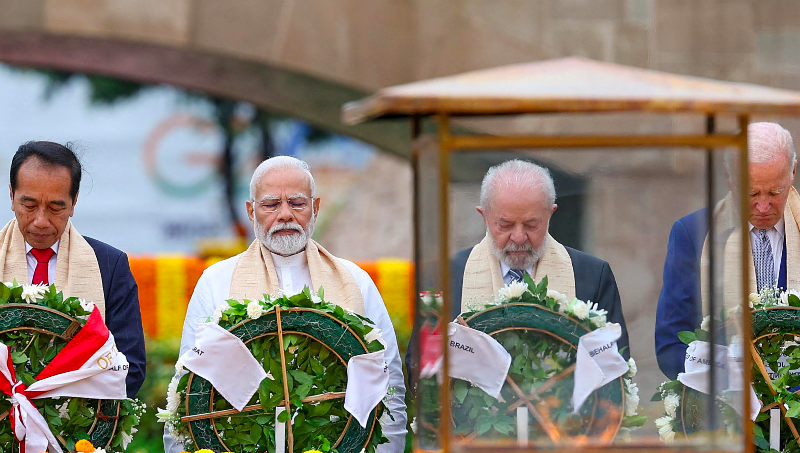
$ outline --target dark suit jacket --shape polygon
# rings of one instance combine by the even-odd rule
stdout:
[[[655,329],[655,342],[657,358],[661,371],[671,379],[676,379],[677,374],[684,371],[685,352],[688,346],[680,341],[677,334],[682,331],[690,331],[699,327],[701,322],[700,261],[703,246],[708,230],[708,209],[706,208],[685,216],[674,223],[669,238],[663,274],[663,283],[658,302]],[[783,253],[778,280],[778,287],[785,289],[787,280],[786,261],[786,247],[784,243]]]
[[[629,340],[620,300],[620,296],[614,276],[607,262],[588,254],[569,247],[565,247],[572,261],[574,275],[576,286],[576,298],[585,301],[591,301],[597,303],[600,309],[608,310],[607,318],[609,322],[619,323],[622,329],[622,335],[618,341],[618,346],[621,353],[626,359],[630,359]],[[472,248],[460,251],[456,254],[451,263],[452,299],[452,318],[455,319],[461,312],[461,304],[463,276],[467,260]],[[410,377],[412,374],[412,363],[411,359],[413,344],[410,344],[406,356],[406,364]]]
[[[84,237],[94,250],[100,269],[105,300],[105,321],[109,329],[114,336],[117,348],[126,355],[129,365],[126,383],[128,397],[134,397],[143,383],[145,378],[146,358],[144,336],[138,297],[138,288],[129,266],[127,255],[123,252],[109,245],[89,237]]]

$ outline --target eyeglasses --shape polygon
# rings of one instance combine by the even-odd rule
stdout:
[[[265,213],[274,213],[280,210],[283,200],[276,198],[269,198],[269,199],[258,201],[253,200],[252,202],[259,207],[260,210]],[[299,195],[297,196],[293,196],[286,200],[290,209],[300,212],[305,210],[311,203],[315,199],[306,197],[306,196]]]

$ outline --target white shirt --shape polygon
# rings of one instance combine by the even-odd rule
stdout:
[[[364,300],[365,314],[379,328],[386,343],[386,360],[390,372],[389,384],[395,393],[384,400],[394,419],[385,416],[381,418],[383,433],[391,442],[378,446],[378,453],[401,453],[405,450],[406,427],[405,384],[396,337],[389,314],[377,288],[367,273],[352,262],[337,258],[351,273],[359,286]],[[217,306],[227,305],[234,268],[241,254],[214,264],[206,269],[198,281],[188,306],[181,339],[180,354],[194,346],[196,326],[198,322],[207,322]],[[286,294],[295,294],[301,291],[306,285],[316,292],[312,285],[306,257],[304,251],[288,257],[273,254],[273,260],[278,277],[280,289]],[[165,453],[180,453],[184,447],[175,442],[168,433],[164,434]]]
[[[500,261],[501,272],[502,272],[504,283],[507,284],[511,283],[511,276],[507,274],[509,273],[508,272],[511,268],[507,265],[504,262]],[[529,267],[531,268],[523,269],[523,270],[532,276],[534,275],[533,271],[533,267]]]
[[[770,242],[773,257],[774,275],[776,279],[772,284],[777,284],[777,280],[779,277],[784,244],[785,230],[785,222],[782,217],[775,226],[766,230],[766,234]],[[749,224],[751,244],[754,244],[758,239],[758,229],[751,224]]]
[[[59,246],[60,241],[56,241],[54,245],[50,247],[55,253],[50,258],[48,262],[48,283],[54,283],[56,272],[56,265]],[[34,248],[26,242],[25,244],[26,250],[26,255],[28,274],[28,283],[32,283],[35,270],[38,263],[37,259],[29,252]]]

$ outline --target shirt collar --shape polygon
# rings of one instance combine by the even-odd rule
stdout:
[[[508,272],[511,268],[507,265],[504,262],[500,261],[501,272],[504,279]],[[533,276],[533,267],[529,267],[531,268],[523,269],[525,271],[530,275]]]
[[[768,232],[773,230],[773,229],[777,231],[782,239],[785,235],[785,221],[783,217],[781,217],[777,223],[771,228],[767,230]],[[749,230],[749,232],[753,233],[753,230],[757,228],[748,222]]]
[[[60,240],[58,241],[57,241],[50,247],[54,252],[57,256],[59,247]],[[26,242],[25,241],[26,253],[26,254],[30,252],[33,248],[31,245]]]
[[[305,250],[289,256],[283,256],[270,252],[272,256],[273,262],[276,268],[281,267],[294,267],[307,265],[306,254]]]

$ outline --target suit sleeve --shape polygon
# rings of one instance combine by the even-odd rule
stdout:
[[[655,342],[657,359],[661,371],[671,379],[675,379],[679,373],[684,371],[684,361],[687,345],[681,342],[677,334],[682,331],[694,330],[698,324],[699,278],[700,273],[698,256],[689,233],[683,224],[679,221],[673,225],[669,239],[663,274],[663,283],[658,302],[655,327]]]
[[[610,266],[607,262],[603,262],[598,288],[597,299],[593,302],[597,302],[598,306],[607,310],[607,321],[620,324],[622,332],[621,336],[617,343],[619,349],[624,358],[627,360],[631,357],[629,338],[622,308],[620,296],[616,281]]]
[[[127,255],[122,253],[113,267],[112,277],[106,302],[106,325],[114,336],[117,347],[126,357],[129,363],[129,368],[126,380],[127,393],[129,398],[134,397],[144,382],[146,371],[146,357],[144,337],[141,315],[138,297],[138,287],[130,269]]]

